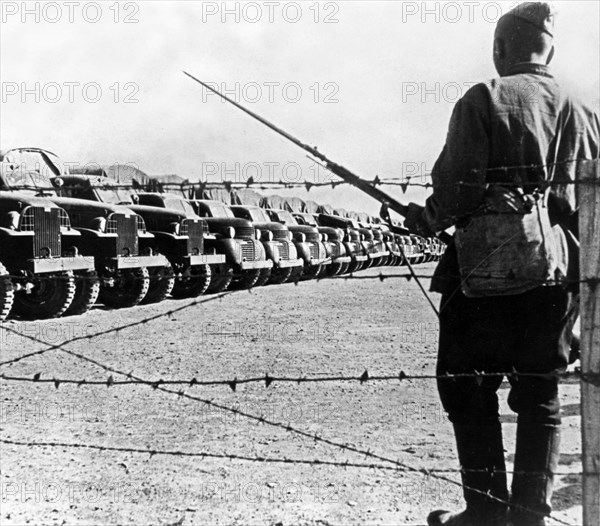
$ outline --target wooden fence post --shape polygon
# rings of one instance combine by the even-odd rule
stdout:
[[[581,279],[591,281],[581,284],[581,370],[583,377],[581,383],[581,414],[583,485],[583,526],[600,526],[600,385],[598,381],[600,373],[600,285],[598,281],[600,277],[600,165],[597,159],[594,163],[588,163],[594,168],[582,170],[583,175],[582,180],[590,182],[579,187],[579,229],[581,254],[580,259]]]

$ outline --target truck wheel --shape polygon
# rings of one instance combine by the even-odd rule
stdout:
[[[184,273],[183,277],[179,280],[176,280],[173,290],[171,292],[172,297],[179,299],[188,298],[195,298],[205,293],[211,284],[211,269],[209,264],[190,266]]]
[[[323,266],[320,264],[316,265],[311,265],[307,267],[305,267],[302,277],[303,280],[308,280],[317,278],[321,272]]]
[[[114,285],[111,287],[102,285],[99,297],[99,302],[110,308],[123,308],[132,307],[140,303],[148,291],[150,280],[147,268],[141,267],[142,268],[120,270],[114,277]]]
[[[0,263],[0,321],[4,321],[10,312],[13,305],[15,294],[11,279],[5,267]]]
[[[342,275],[348,273],[348,271],[350,263],[348,262],[344,263],[342,263],[341,268],[337,275]]]
[[[356,260],[352,260],[348,268],[348,273],[354,273],[360,270],[362,266],[362,262]]]
[[[234,279],[231,285],[231,289],[236,290],[242,290],[249,289],[254,287],[260,276],[261,269],[252,269],[243,271],[240,277]]]
[[[273,269],[268,283],[275,285],[282,284],[289,280],[292,275],[293,267],[287,268],[279,268]]]
[[[89,311],[95,303],[98,298],[100,291],[100,283],[96,271],[84,271],[75,275],[75,296],[71,304],[62,316],[80,315]]]
[[[254,286],[255,287],[265,286],[269,281],[271,277],[272,272],[271,268],[260,269],[260,273],[259,277]]]
[[[74,276],[72,271],[53,274],[46,274],[42,276],[35,276],[32,280],[34,286],[28,295],[25,291],[20,291],[16,294],[13,309],[14,313],[24,319],[43,319],[54,318],[60,316],[68,309],[74,298],[76,289]]]
[[[286,281],[289,283],[298,283],[300,280],[304,271],[304,267],[303,266],[299,266],[293,268],[290,278]]]
[[[149,304],[158,303],[164,301],[174,288],[175,280],[174,272],[170,264],[168,266],[160,267],[155,267],[148,269],[150,278],[150,282],[148,291],[140,303],[145,305]]]
[[[339,274],[342,268],[343,263],[332,262],[331,264],[326,267],[323,273],[323,275],[328,277],[332,277]]]
[[[211,281],[205,294],[215,294],[223,292],[229,288],[233,278],[233,268],[229,265],[216,265],[211,268]]]

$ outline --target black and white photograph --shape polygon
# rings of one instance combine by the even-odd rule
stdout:
[[[0,0],[0,525],[17,526],[600,526],[600,2],[596,0],[543,1],[265,0]]]

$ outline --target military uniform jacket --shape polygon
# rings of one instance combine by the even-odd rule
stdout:
[[[497,183],[521,188],[525,193],[545,187],[550,181],[549,194],[551,222],[567,225],[576,215],[579,192],[585,191],[585,185],[568,184],[584,176],[583,172],[597,173],[600,136],[600,122],[597,114],[584,105],[563,92],[546,66],[530,63],[516,64],[506,76],[473,86],[456,105],[451,118],[446,143],[432,171],[433,193],[426,203],[424,218],[433,231],[440,231],[456,225],[478,211],[486,197],[486,193]],[[438,292],[453,290],[460,284],[456,250],[451,243],[436,270],[431,289]]]

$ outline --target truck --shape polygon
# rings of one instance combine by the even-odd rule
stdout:
[[[318,225],[321,226],[330,227],[342,230],[344,233],[343,243],[347,253],[351,259],[347,272],[352,273],[357,272],[363,269],[368,261],[367,250],[362,242],[362,234],[354,228],[351,221],[334,214],[334,209],[329,205],[318,205],[317,212],[314,216]]]
[[[92,273],[98,278],[100,287],[98,301],[110,308],[122,308],[135,306],[145,298],[150,286],[149,270],[170,265],[165,257],[147,250],[140,250],[140,240],[154,238],[147,230],[143,219],[125,206],[104,204],[82,199],[77,199],[59,196],[56,189],[61,183],[60,176],[68,175],[68,170],[56,155],[46,150],[28,147],[11,149],[3,153],[1,160],[16,165],[22,175],[19,181],[2,180],[0,190],[21,191],[22,187],[33,195],[44,197],[66,212],[74,229],[82,235],[76,236],[73,247],[80,253],[94,259],[93,271],[79,271],[75,273],[76,296],[91,298],[96,285]]]
[[[263,196],[250,188],[243,188],[230,191],[231,209],[236,217],[248,220],[261,232],[261,240],[263,244],[268,258],[273,261],[273,269],[268,284],[279,284],[291,281],[296,282],[301,276],[303,268],[303,260],[299,258],[296,246],[293,241],[293,235],[287,227],[280,223],[271,221],[265,210],[259,207]]]
[[[223,201],[207,199],[188,199],[197,214],[206,221],[210,233],[214,235],[214,239],[207,241],[207,248],[215,248],[217,252],[226,255],[226,265],[216,284],[212,284],[208,292],[216,292],[230,287],[234,289],[248,289],[254,287],[262,276],[270,274],[273,264],[272,260],[267,259],[265,249],[260,241],[261,233],[246,219],[236,218],[232,210]]]
[[[0,190],[0,320],[4,320],[10,313],[28,320],[53,318],[66,314],[80,314],[88,311],[98,295],[98,285],[93,260],[80,254],[77,249],[75,240],[80,234],[72,228],[66,211],[44,198],[19,192]],[[13,184],[21,184],[28,175],[18,172],[2,170],[0,177],[0,188],[5,188],[10,180]],[[76,290],[75,273],[86,277],[89,281],[86,291]]]
[[[265,210],[257,206],[249,205],[232,205],[231,209],[236,217],[248,220],[261,232],[261,238],[267,257],[273,261],[273,270],[270,277],[267,281],[272,284],[279,284],[299,279],[302,273],[304,262],[298,255],[296,246],[293,242],[293,234],[286,226],[280,223],[271,221]]]
[[[266,210],[271,220],[283,224],[292,232],[294,241],[299,255],[302,259],[304,264],[303,267],[302,279],[307,279],[318,278],[322,272],[325,273],[326,266],[331,264],[331,259],[327,255],[323,240],[326,239],[319,231],[317,227],[306,225],[300,225],[290,212],[284,209],[285,204],[285,200],[278,196],[265,196],[261,202],[261,207]]]
[[[344,231],[338,228],[326,226],[322,226],[317,223],[315,216],[319,205],[313,201],[304,201],[299,198],[288,198],[285,203],[286,208],[294,217],[300,225],[311,226],[318,229],[323,238],[323,243],[325,247],[327,257],[331,260],[331,264],[326,267],[325,271],[325,275],[332,276],[344,274],[347,272],[351,262],[351,257],[347,251],[343,242],[344,238]]]

